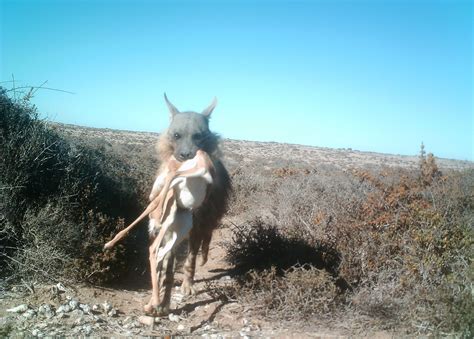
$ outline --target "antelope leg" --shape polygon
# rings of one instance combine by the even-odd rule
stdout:
[[[152,284],[152,295],[149,303],[144,306],[144,311],[147,313],[152,313],[154,308],[159,305],[159,288],[157,272],[157,265],[156,252],[159,245],[158,238],[155,238],[152,244],[149,248],[149,256],[150,268]]]
[[[123,230],[118,233],[112,240],[108,242],[104,245],[104,249],[110,249],[119,241],[134,227],[146,216],[156,209],[162,210],[164,202],[169,193],[169,186],[173,177],[170,174],[166,179],[165,184],[162,190],[158,196],[150,203],[142,214],[133,222]],[[161,215],[161,211],[160,213],[157,215]]]

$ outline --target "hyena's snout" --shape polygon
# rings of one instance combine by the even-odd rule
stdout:
[[[191,159],[195,157],[198,150],[198,146],[191,144],[186,144],[178,146],[175,152],[175,157],[180,161],[185,161]]]
[[[194,158],[194,157],[196,154],[196,152],[180,152],[178,158],[181,161],[185,161]]]

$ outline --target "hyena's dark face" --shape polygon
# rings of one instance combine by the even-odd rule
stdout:
[[[174,147],[174,155],[177,160],[184,161],[193,158],[196,154],[197,150],[201,149],[209,153],[209,149],[214,143],[215,136],[209,129],[209,117],[217,103],[215,99],[208,108],[205,109],[202,113],[190,112],[179,112],[168,100],[165,93],[165,99],[169,107],[171,122],[167,132],[168,134],[168,138]]]

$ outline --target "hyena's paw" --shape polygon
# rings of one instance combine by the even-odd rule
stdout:
[[[155,307],[155,315],[158,316],[165,316],[169,314],[170,312],[170,308],[169,304],[165,304],[163,303]]]
[[[195,295],[196,293],[196,291],[193,285],[193,283],[186,279],[184,279],[182,284],[181,287],[181,293],[185,296]]]

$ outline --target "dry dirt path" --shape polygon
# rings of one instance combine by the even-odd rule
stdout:
[[[229,275],[229,265],[225,260],[225,252],[226,240],[230,239],[232,232],[228,226],[216,230],[211,246],[208,263],[202,267],[198,267],[196,275],[196,295],[184,299],[179,290],[179,285],[182,280],[182,274],[177,272],[171,306],[172,312],[168,317],[155,318],[154,325],[145,325],[139,321],[143,314],[142,308],[150,296],[150,289],[129,290],[98,287],[84,285],[76,286],[65,286],[66,292],[53,293],[52,286],[18,286],[12,289],[4,290],[0,298],[0,336],[83,336],[156,336],[173,335],[227,337],[251,337],[255,336],[276,337],[295,337],[344,338],[353,336],[354,332],[349,327],[330,326],[325,322],[314,321],[309,323],[273,322],[260,317],[252,317],[252,309],[258,305],[243,305],[237,302],[220,300],[212,292],[211,286],[222,285],[231,282],[233,278]],[[29,310],[17,313],[6,310],[25,304]],[[386,338],[391,337],[387,332],[370,333],[370,337]],[[65,304],[71,306],[64,309]],[[360,329],[356,332],[361,335]]]

